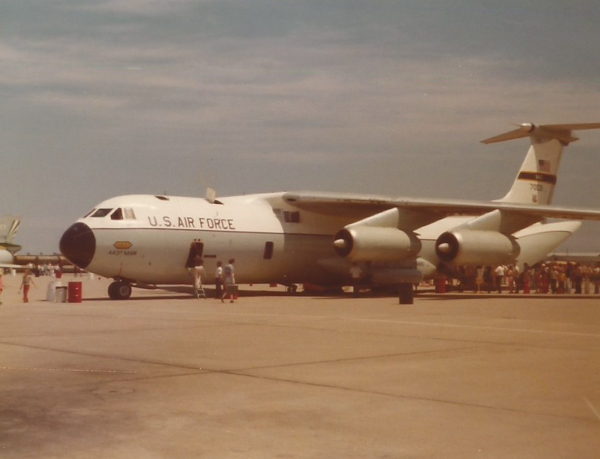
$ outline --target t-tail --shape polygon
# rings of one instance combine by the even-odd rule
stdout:
[[[9,215],[4,216],[0,217],[0,248],[4,248],[14,253],[22,247],[13,243],[13,240],[18,230],[20,223],[20,217]]]
[[[523,162],[516,179],[508,193],[496,202],[548,205],[552,203],[555,188],[557,181],[557,176],[564,147],[577,140],[571,131],[578,130],[596,129],[600,128],[600,123],[574,124],[544,125],[539,126],[524,122],[518,129],[481,141],[486,144],[528,137],[530,138],[531,146]]]

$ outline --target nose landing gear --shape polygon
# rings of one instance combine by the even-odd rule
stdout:
[[[289,284],[291,285],[286,285],[287,288],[286,289],[287,293],[289,293],[293,294],[297,292],[297,290],[298,286],[295,284]]]
[[[109,285],[108,291],[109,297],[113,300],[122,300],[129,299],[131,295],[132,291],[132,286],[128,282],[120,281],[115,281]]]

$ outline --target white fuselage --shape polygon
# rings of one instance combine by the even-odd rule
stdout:
[[[214,203],[200,198],[136,195],[116,197],[103,202],[69,229],[60,241],[63,254],[77,265],[96,274],[137,284],[184,284],[190,282],[190,275],[186,266],[192,244],[200,245],[206,274],[205,284],[214,282],[217,262],[227,263],[230,258],[235,258],[236,279],[238,283],[259,283],[341,285],[350,283],[350,261],[339,256],[333,248],[334,236],[339,230],[357,220],[353,217],[302,210],[285,202],[280,192],[223,198]],[[439,235],[468,221],[473,217],[445,217],[415,231],[422,244],[415,266],[425,278],[434,275],[439,262],[435,249],[435,241]],[[531,263],[538,255],[547,253],[570,235],[578,226],[578,222],[563,222],[558,224],[533,226],[527,232],[521,248],[530,256],[525,262]],[[367,274],[392,273],[401,265],[374,262],[363,265]],[[75,241],[79,232],[87,233],[83,243]]]
[[[236,259],[236,280],[241,283],[268,283],[321,282],[326,281],[339,283],[346,276],[345,261],[335,255],[332,245],[332,235],[347,222],[343,219],[304,212],[300,213],[282,201],[279,194],[241,196],[221,199],[222,204],[214,204],[200,198],[139,196],[125,196],[107,200],[94,209],[111,209],[103,217],[88,216],[79,220],[93,230],[96,243],[94,257],[85,269],[106,277],[126,279],[151,284],[172,284],[189,282],[189,274],[185,266],[191,243],[198,242],[203,243],[203,255],[208,283],[214,280],[217,260],[226,263],[231,257]],[[325,261],[326,266],[329,258],[340,265],[340,276],[332,275],[331,269],[321,269],[316,261]],[[111,213],[121,208],[126,218],[128,212],[135,218],[111,219]]]

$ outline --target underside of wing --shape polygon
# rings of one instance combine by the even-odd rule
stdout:
[[[317,213],[336,216],[352,217],[359,219],[395,207],[391,198],[383,196],[336,193],[291,192],[288,192],[283,195],[283,200],[289,204],[301,209]]]
[[[16,269],[23,268],[26,266],[13,264],[8,264],[0,263],[0,268],[7,269]]]

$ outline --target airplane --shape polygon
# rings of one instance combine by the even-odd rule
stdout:
[[[536,264],[581,227],[581,220],[600,220],[600,210],[557,207],[551,205],[563,148],[578,139],[571,131],[600,128],[600,123],[548,125],[523,123],[515,130],[481,141],[486,144],[529,137],[531,145],[513,184],[504,198],[489,202],[398,198],[370,195],[310,192],[279,192],[217,198],[213,191],[206,198],[157,195],[133,195],[114,197],[99,204],[65,231],[60,240],[61,253],[78,267],[114,280],[107,289],[110,299],[129,299],[133,287],[154,288],[159,285],[191,283],[187,262],[197,255],[203,258],[208,279],[213,279],[217,261],[235,258],[237,283],[279,283],[294,291],[296,284],[351,285],[350,268],[354,262],[362,268],[366,284],[381,286],[398,286],[399,304],[413,304],[413,284],[437,276],[449,267],[463,265]],[[547,218],[565,220],[548,223]]]
[[[20,223],[20,219],[19,217],[7,215],[7,216],[0,217],[0,268],[22,268],[22,266],[14,263],[14,254],[20,250],[21,246],[13,243],[13,240],[18,230]]]

